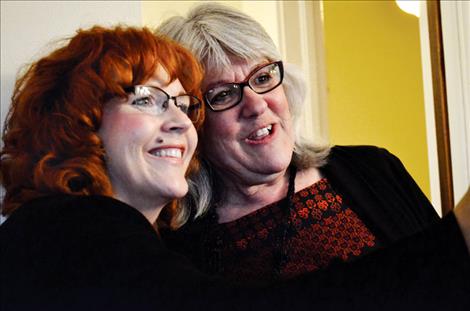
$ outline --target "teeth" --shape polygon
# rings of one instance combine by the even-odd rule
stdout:
[[[264,129],[260,129],[257,131],[256,132],[254,136],[257,137],[265,136],[269,134],[269,130],[266,128],[262,128]]]
[[[181,149],[175,148],[170,148],[168,149],[159,149],[151,152],[151,154],[157,157],[167,157],[180,158],[182,157],[182,153]]]
[[[269,135],[270,132],[272,128],[272,125],[269,125],[265,127],[257,130],[255,133],[250,136],[250,139],[260,139],[268,135]]]

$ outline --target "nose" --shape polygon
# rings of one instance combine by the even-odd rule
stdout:
[[[264,113],[268,106],[264,98],[263,94],[258,94],[251,89],[250,87],[246,86],[243,91],[243,97],[241,105],[242,105],[242,113],[243,117],[247,118],[251,118],[256,117]]]
[[[183,133],[187,131],[193,125],[191,121],[187,115],[172,103],[171,102],[168,108],[161,116],[165,119],[162,125],[162,130],[168,132]]]

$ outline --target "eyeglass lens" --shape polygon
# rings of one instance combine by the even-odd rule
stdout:
[[[197,121],[200,116],[200,101],[197,97],[189,95],[181,95],[172,97],[161,89],[151,86],[139,85],[134,87],[135,98],[133,99],[132,104],[142,111],[154,115],[160,115],[168,109],[170,100],[173,100],[175,105],[193,121]]]
[[[262,94],[272,90],[281,84],[283,76],[282,62],[274,62],[259,68],[250,75],[247,78],[244,82],[238,83],[230,83],[217,86],[215,88],[211,89],[205,93],[205,99],[211,109],[215,111],[220,111],[228,109],[238,104],[242,100],[243,92],[243,88],[248,85],[255,93]]]

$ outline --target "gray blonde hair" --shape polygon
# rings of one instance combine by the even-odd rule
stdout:
[[[190,10],[186,18],[181,16],[174,16],[165,21],[156,29],[156,33],[166,35],[189,49],[203,65],[205,71],[215,75],[231,67],[231,56],[244,60],[267,58],[272,61],[280,60],[281,56],[271,38],[260,24],[248,15],[229,7],[215,3],[206,3],[194,7]],[[295,143],[293,153],[292,164],[301,170],[312,167],[319,167],[325,164],[330,149],[329,146],[308,144],[301,134],[300,122],[306,91],[305,83],[301,72],[294,64],[284,64],[285,72],[283,86],[289,105],[295,132]],[[202,154],[202,164],[199,173],[189,178],[189,192],[181,204],[186,211],[178,223],[183,223],[188,219],[190,206],[195,207],[195,217],[202,215],[213,204],[217,201],[224,189],[217,185],[217,192],[213,191],[216,186],[217,173],[208,163]]]

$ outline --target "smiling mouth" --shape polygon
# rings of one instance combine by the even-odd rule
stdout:
[[[272,131],[272,124],[271,124],[267,126],[259,129],[250,134],[247,138],[247,139],[252,140],[261,140],[269,135]]]
[[[156,157],[160,157],[173,158],[181,159],[183,155],[183,153],[182,149],[178,148],[161,148],[157,149],[154,149],[148,152],[151,154]]]

